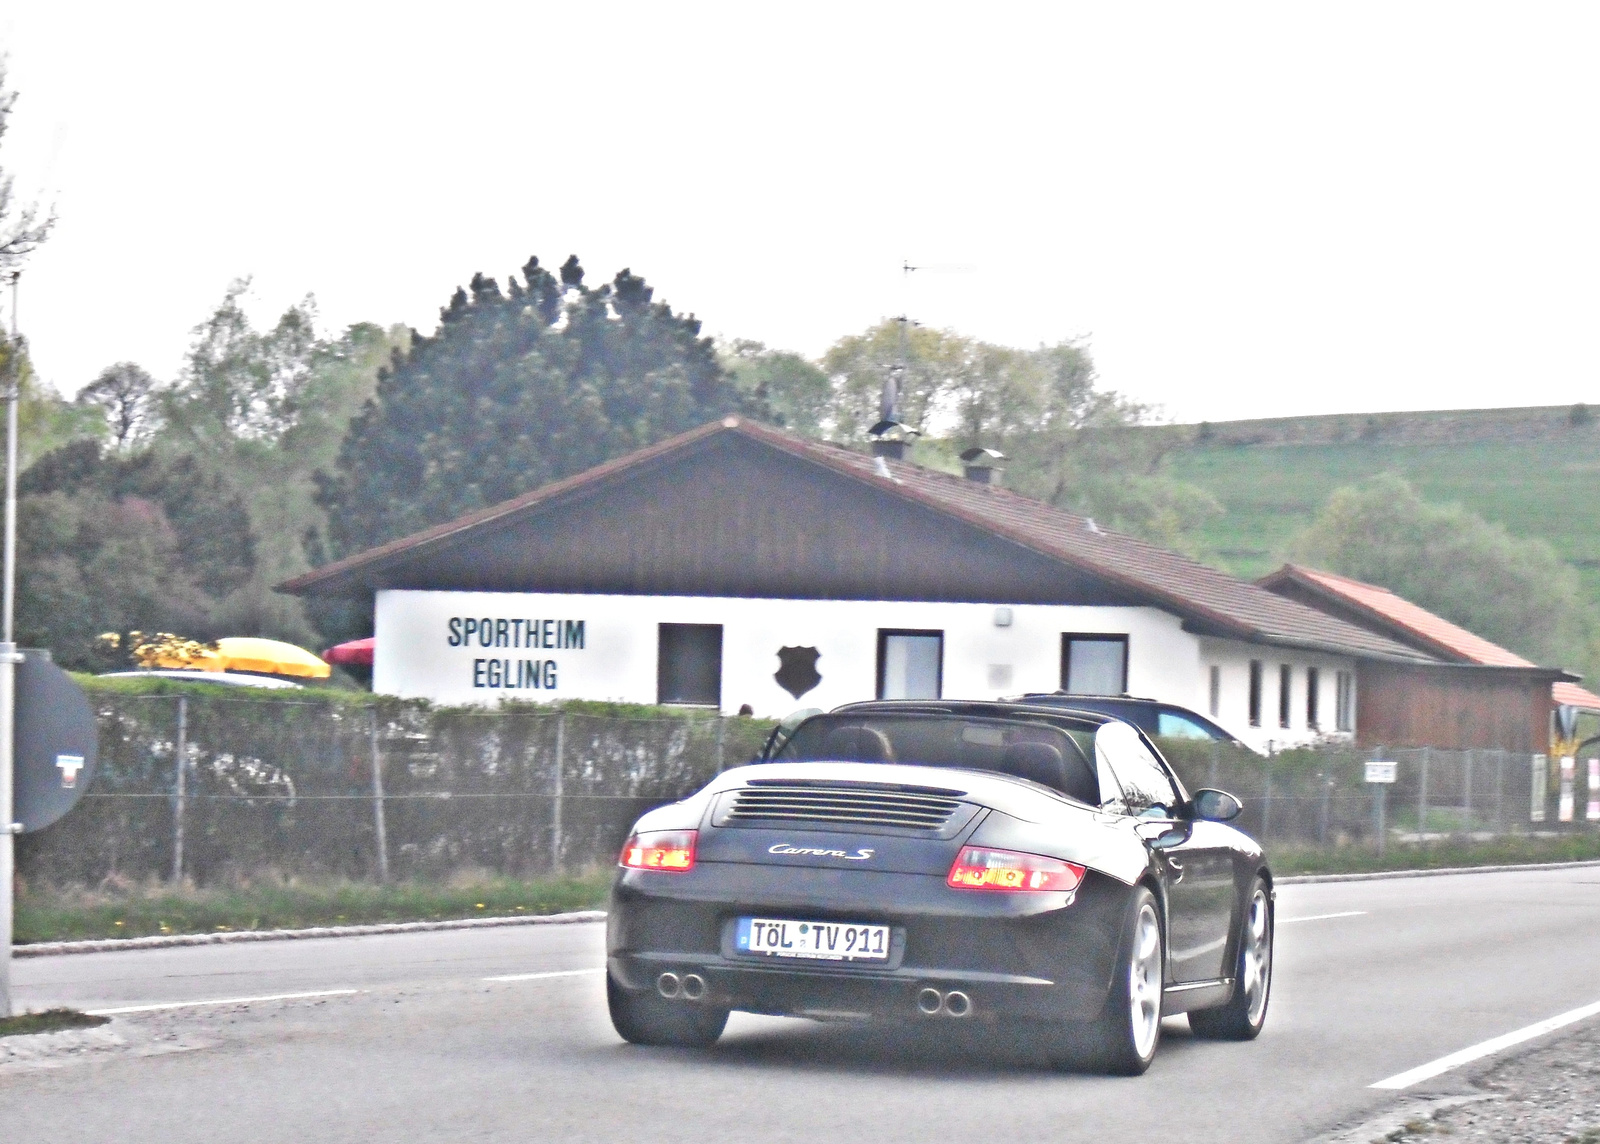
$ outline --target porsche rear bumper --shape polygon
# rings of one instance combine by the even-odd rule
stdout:
[[[654,989],[662,973],[701,975],[707,986],[700,1003],[760,1013],[819,1016],[851,1014],[910,1017],[927,1016],[917,1002],[924,989],[967,994],[972,1018],[1090,1019],[1100,1012],[1108,992],[1129,888],[1092,871],[1072,900],[1060,895],[995,894],[953,890],[939,877],[750,866],[717,870],[703,865],[687,875],[626,872],[615,883],[608,919],[608,970],[619,985],[630,990]],[[730,939],[734,920],[744,915],[887,924],[893,933],[890,960],[876,964],[813,962],[740,954]]]

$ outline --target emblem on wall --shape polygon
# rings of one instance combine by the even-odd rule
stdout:
[[[820,656],[818,649],[811,647],[781,647],[777,653],[781,666],[774,676],[775,681],[797,700],[818,685],[822,678],[816,669],[816,664]]]

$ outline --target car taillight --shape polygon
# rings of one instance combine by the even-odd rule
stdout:
[[[686,872],[694,867],[697,830],[646,831],[633,835],[625,845],[619,859],[619,864],[626,868],[670,872]]]
[[[950,869],[947,881],[949,886],[960,889],[1013,892],[1037,891],[1044,892],[1074,892],[1083,879],[1085,868],[1059,859],[1012,851],[968,846],[963,849]]]

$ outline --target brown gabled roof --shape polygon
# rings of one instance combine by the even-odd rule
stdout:
[[[720,433],[734,433],[891,493],[1121,587],[1214,632],[1248,640],[1368,658],[1432,662],[1432,657],[1387,637],[1345,621],[1158,546],[1100,528],[1094,521],[999,487],[802,438],[740,418],[730,417],[456,520],[324,566],[280,585],[282,591],[299,594],[353,581],[420,554],[456,544],[480,529],[496,526],[582,488],[611,479]]]

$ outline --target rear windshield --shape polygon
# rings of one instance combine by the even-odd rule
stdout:
[[[1093,806],[1101,802],[1093,759],[1094,741],[1089,731],[1071,731],[1041,722],[911,714],[861,715],[819,715],[804,722],[773,757],[775,761],[813,761],[882,762],[991,771],[1038,782]]]

